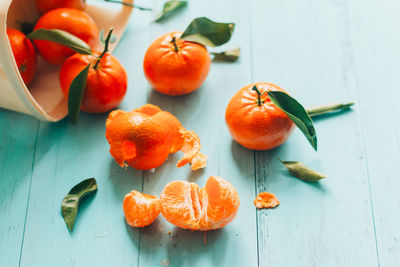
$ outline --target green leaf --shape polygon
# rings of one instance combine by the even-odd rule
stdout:
[[[171,0],[173,1],[168,1],[165,3],[161,12],[154,21],[158,22],[162,20],[174,13],[178,10],[186,6],[188,2],[186,1],[177,1]]]
[[[348,103],[344,103],[346,104],[338,103],[333,103],[316,106],[310,107],[306,109],[307,112],[311,117],[329,113],[334,112],[340,111],[348,109],[355,104],[352,102]]]
[[[287,169],[293,176],[298,178],[304,181],[313,182],[315,182],[327,177],[326,175],[315,171],[307,167],[307,166],[300,162],[296,161],[283,161],[279,159],[278,159]]]
[[[240,47],[237,47],[237,48],[230,50],[229,50],[222,52],[212,52],[210,53],[214,56],[213,60],[218,61],[234,62],[235,61],[239,58],[240,54]]]
[[[268,95],[272,102],[284,112],[303,133],[313,148],[317,151],[317,138],[315,129],[312,120],[302,105],[296,100],[284,92],[280,91],[268,91]]]
[[[83,98],[85,91],[88,74],[91,66],[91,63],[89,63],[74,79],[71,84],[69,89],[68,102],[68,110],[70,118],[70,121],[74,124],[76,124],[78,120],[80,112],[80,110]]]
[[[188,41],[195,42],[199,43],[205,46],[209,46],[213,47],[222,45],[229,41],[232,35],[234,29],[235,23],[218,23],[211,20],[205,17],[201,17],[193,20],[185,31],[180,38]]]
[[[53,29],[49,30],[45,29],[39,29],[34,31],[26,37],[33,40],[44,40],[54,42],[65,46],[73,50],[78,53],[82,54],[91,55],[92,51],[90,47],[87,43],[75,36],[65,31],[57,29]]]
[[[97,191],[97,184],[95,178],[90,178],[81,182],[72,188],[68,194],[63,200],[61,210],[62,208],[62,215],[67,226],[70,231],[72,231],[76,218],[78,212],[79,204],[84,197],[90,193]]]

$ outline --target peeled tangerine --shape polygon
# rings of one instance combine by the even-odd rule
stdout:
[[[183,181],[174,181],[168,184],[164,189],[159,199],[153,196],[134,191],[126,195],[123,203],[123,207],[127,223],[134,227],[143,227],[152,223],[161,211],[162,215],[171,223],[181,228],[195,230],[207,231],[221,228],[231,222],[236,215],[240,204],[238,193],[230,183],[223,179],[217,176],[211,176],[208,180],[205,187],[200,189],[196,184]]]
[[[160,213],[160,206],[159,199],[155,196],[144,194],[134,190],[126,195],[123,202],[123,208],[125,215],[126,220],[129,225],[133,227],[143,227],[148,225],[152,223]]]
[[[161,213],[169,222],[181,228],[195,230],[207,231],[221,228],[231,222],[236,215],[240,204],[240,200],[237,192],[233,186],[227,181],[217,176],[211,176],[207,181],[205,187],[200,189],[196,184],[183,181],[174,181],[168,184],[164,189],[160,197]]]
[[[181,167],[191,162],[192,171],[206,166],[206,156],[200,153],[200,140],[196,133],[192,131],[187,131],[181,124],[175,116],[168,112],[162,111],[159,107],[149,104],[147,104],[130,112],[119,110],[111,112],[106,122],[106,137],[110,145],[110,152],[118,164],[123,167],[127,165],[137,169],[146,170],[158,167],[163,164],[170,154],[181,151],[185,154],[182,159],[178,161],[177,167]]]

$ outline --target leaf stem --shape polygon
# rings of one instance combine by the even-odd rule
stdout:
[[[257,103],[260,107],[264,102],[261,98],[262,93],[259,91],[256,85],[254,85],[252,89],[252,90],[256,91],[258,96]]]
[[[174,35],[171,41],[171,42],[174,46],[175,52],[178,52],[179,50],[179,49],[176,43],[176,38]]]
[[[105,46],[103,51],[101,55],[98,57],[96,62],[94,66],[94,69],[97,70],[99,64],[104,55],[109,51],[109,44],[112,36],[113,28],[110,29],[105,41]]]
[[[343,104],[341,103],[332,103],[306,108],[307,113],[311,116],[311,117],[320,115],[337,111],[345,110],[350,108],[350,107],[354,105],[354,102],[350,102],[348,103]]]
[[[129,3],[126,3],[121,1],[113,0],[103,0],[107,2],[108,2],[121,4],[125,6],[130,6],[128,7],[136,8],[143,11],[153,11],[153,9],[151,8],[143,7]]]

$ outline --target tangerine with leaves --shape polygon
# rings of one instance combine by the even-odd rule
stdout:
[[[234,140],[243,146],[249,149],[260,150],[268,150],[276,147],[284,143],[289,137],[295,126],[286,114],[282,110],[272,103],[268,95],[268,91],[281,91],[285,92],[281,87],[271,83],[259,82],[245,86],[236,93],[230,101],[227,107],[225,115],[226,122],[231,135]]]
[[[130,226],[135,227],[144,227],[152,223],[156,219],[160,212],[160,205],[159,200],[157,197],[150,195],[141,193],[135,190],[133,190],[125,196],[123,203],[123,208],[125,216],[126,221]]]
[[[59,8],[46,13],[41,17],[40,17],[33,30],[44,29],[57,29],[65,31],[79,38],[92,47],[94,47],[97,43],[99,31],[95,22],[88,14],[80,10],[69,8]],[[74,51],[60,44],[54,42],[42,40],[35,40],[34,42],[40,55],[48,62],[54,64],[62,64],[66,59],[74,54]]]
[[[111,29],[107,37],[103,53],[95,52],[91,55],[76,54],[66,60],[62,66],[59,74],[62,91],[65,96],[68,100],[70,87],[77,75],[89,65],[90,65],[85,85],[83,98],[81,103],[80,110],[91,113],[101,113],[106,112],[118,106],[125,96],[127,89],[127,75],[125,70],[121,63],[112,55],[108,51],[108,47],[112,33]]]
[[[22,78],[26,85],[29,85],[33,79],[36,71],[37,65],[37,55],[32,43],[23,33],[18,30],[9,28],[7,30],[7,34],[10,44],[17,66]]]
[[[172,32],[164,35],[153,42],[148,49],[145,55],[143,64],[145,76],[155,90],[161,93],[172,96],[188,94],[199,88],[205,80],[209,71],[211,63],[211,59],[206,47],[198,43],[186,41],[180,38],[183,32]]]
[[[204,188],[199,189],[198,185],[184,181],[173,181],[166,185],[160,197],[161,213],[169,222],[181,228],[193,230],[207,231],[222,228],[232,221],[236,215],[240,204],[240,200],[237,191],[229,182],[218,176],[211,176],[208,179]]]
[[[118,110],[111,112],[106,122],[106,137],[110,145],[110,153],[121,167],[128,165],[134,168],[139,169],[146,170],[158,167],[163,164],[170,154],[182,151],[185,155],[177,162],[177,167],[181,167],[189,163],[193,162],[196,169],[205,166],[204,155],[199,152],[201,147],[199,138],[195,132],[186,130],[181,124],[175,116],[168,112],[162,111],[159,107],[149,104],[145,105],[129,112]]]
[[[86,6],[85,0],[36,0],[36,5],[38,9],[38,11],[42,14],[55,9],[60,8],[71,8],[83,10]]]

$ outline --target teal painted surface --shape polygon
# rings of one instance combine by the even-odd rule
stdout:
[[[151,23],[152,15],[135,10],[129,28],[115,53],[129,73],[129,92],[120,108],[130,110],[149,102],[171,112],[178,117],[186,128],[198,132],[204,151],[210,157],[207,169],[192,173],[188,167],[176,168],[175,164],[180,155],[172,155],[165,164],[154,171],[121,170],[110,156],[104,135],[106,115],[83,115],[76,127],[65,121],[55,124],[43,123],[29,117],[4,110],[0,110],[0,266],[392,266],[397,266],[400,261],[400,185],[397,168],[400,151],[400,134],[398,75],[400,67],[400,33],[398,11],[400,4],[393,0],[362,0],[257,1],[193,1],[176,16],[160,24]],[[296,131],[284,146],[267,152],[255,152],[243,148],[232,141],[224,123],[225,108],[232,95],[243,86],[254,81],[267,81],[279,84],[306,105],[352,100],[357,103],[353,111],[316,120],[320,151],[314,153],[300,132]],[[188,96],[168,97],[154,92],[145,80],[142,70],[143,56],[149,44],[160,35],[173,30],[182,30],[194,17],[207,16],[215,20],[237,22],[233,40],[219,50],[241,45],[242,57],[237,63],[213,63],[210,74],[202,88]],[[242,203],[236,219],[224,229],[207,233],[207,246],[203,242],[203,233],[177,229],[160,217],[153,225],[142,229],[133,229],[125,224],[121,207],[124,195],[134,189],[158,195],[169,181],[179,179],[193,181],[203,187],[209,175],[219,175],[229,180],[238,190]],[[83,203],[73,234],[68,232],[60,214],[60,201],[73,185],[87,177],[97,177],[99,191]],[[300,161],[331,176],[318,184],[310,184],[291,178],[275,158]],[[256,194],[263,191],[275,192],[282,204],[276,209],[256,211],[252,202]]]

